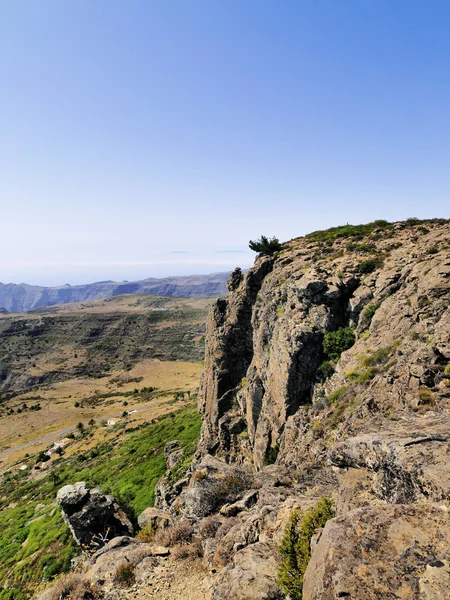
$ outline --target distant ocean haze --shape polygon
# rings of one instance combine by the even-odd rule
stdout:
[[[19,264],[0,264],[0,282],[17,284],[24,283],[43,286],[60,286],[68,283],[72,285],[80,285],[108,280],[117,281],[134,281],[151,277],[160,278],[167,277],[230,271],[236,267],[247,268],[253,263],[254,254],[248,251],[240,250],[218,250],[207,253],[189,250],[176,249],[164,252],[145,260],[108,262],[102,261],[89,263],[88,261],[70,262],[36,262],[31,259],[29,263],[23,262]]]

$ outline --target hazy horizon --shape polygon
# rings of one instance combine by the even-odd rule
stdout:
[[[230,271],[236,267],[247,268],[253,264],[255,254],[250,251],[240,251],[212,250],[201,252],[196,249],[191,250],[177,250],[165,252],[155,253],[152,261],[107,263],[94,264],[86,262],[13,265],[8,269],[0,268],[0,283],[28,284],[49,287],[57,287],[65,284],[78,285],[107,280],[120,281],[133,281],[155,277],[160,278],[175,276],[194,275],[202,275]]]

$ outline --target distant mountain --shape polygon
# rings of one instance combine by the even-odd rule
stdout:
[[[44,287],[25,284],[6,284],[0,283],[0,310],[5,309],[11,312],[27,312],[33,309],[61,304],[101,299],[123,294],[144,293],[167,296],[182,297],[217,297],[227,292],[225,283],[229,275],[229,272],[204,275],[179,276],[163,278],[150,278],[133,282],[123,282],[105,281],[82,285],[72,286],[68,284],[58,287]]]

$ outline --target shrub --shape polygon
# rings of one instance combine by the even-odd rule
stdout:
[[[321,381],[323,381],[330,377],[334,374],[335,370],[333,366],[330,361],[325,361],[319,366],[318,371],[318,375]]]
[[[329,404],[332,404],[342,399],[345,395],[347,391],[347,386],[341,386],[334,391],[328,395],[327,400]]]
[[[178,523],[165,529],[158,531],[154,539],[165,546],[174,546],[178,544],[187,543],[191,542],[193,534],[193,531],[191,523],[187,521],[181,521]]]
[[[358,271],[362,274],[367,274],[371,273],[376,270],[376,269],[382,265],[382,262],[378,259],[370,259],[362,261],[361,261],[358,266]]]
[[[351,347],[355,342],[355,335],[353,331],[350,327],[344,327],[332,332],[325,334],[323,344],[323,349],[327,359],[337,361],[343,352]]]
[[[68,574],[59,579],[54,586],[44,593],[43,600],[95,600],[102,597],[100,591],[95,587],[91,585],[88,581],[84,580],[80,574]]]
[[[311,554],[310,547],[311,539],[317,529],[324,527],[327,521],[334,516],[333,505],[330,499],[322,497],[317,504],[302,515],[300,511],[294,510],[289,517],[279,549],[281,560],[278,571],[278,582],[285,592],[294,600],[301,600],[304,576]]]
[[[444,375],[446,376],[450,376],[450,364],[448,364],[444,369]]]
[[[130,562],[125,562],[118,565],[115,572],[114,577],[114,581],[121,586],[126,587],[132,586],[135,582],[135,574],[134,567]]]
[[[379,308],[380,304],[378,301],[377,303],[373,303],[369,304],[363,312],[363,316],[367,321],[367,327],[369,326],[376,311]]]
[[[366,355],[361,358],[361,362],[366,366],[373,366],[382,365],[387,363],[390,356],[401,343],[401,341],[399,340],[390,346],[379,349]]]
[[[172,557],[177,560],[178,559],[190,559],[199,558],[203,556],[202,546],[200,541],[197,537],[193,542],[180,544],[175,546],[171,552]]]
[[[220,520],[217,515],[211,515],[201,520],[199,527],[200,534],[204,539],[213,538],[216,534],[222,524]]]
[[[137,533],[136,538],[137,539],[142,542],[147,543],[148,543],[152,542],[155,536],[155,532],[152,526],[153,525],[149,523],[146,525]]]
[[[252,240],[249,241],[249,245],[250,249],[262,255],[271,255],[282,250],[282,245],[276,237],[268,238],[266,236],[262,236],[259,240],[252,241]]]
[[[434,395],[430,390],[426,388],[423,388],[419,390],[419,403],[417,403],[421,406],[434,406],[435,404],[435,400]]]

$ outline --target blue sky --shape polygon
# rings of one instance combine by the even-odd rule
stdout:
[[[285,240],[321,227],[387,218],[450,216],[450,37],[448,33],[449,1],[381,0],[0,0],[0,281],[56,284],[224,270],[237,264],[248,266],[253,259],[247,241],[264,233]]]

